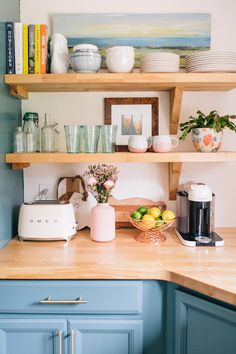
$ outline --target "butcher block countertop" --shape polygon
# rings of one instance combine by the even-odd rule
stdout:
[[[138,230],[126,229],[118,229],[116,240],[106,243],[97,243],[90,240],[88,230],[78,232],[76,236],[68,243],[63,241],[51,242],[34,242],[28,241],[22,242],[16,239],[12,240],[5,249],[0,250],[0,279],[133,279],[153,279],[170,281],[220,300],[236,305],[236,229],[226,228],[216,230],[224,237],[225,247],[188,247],[182,246],[175,235],[173,230],[166,232],[167,240],[159,245],[138,243],[134,238]]]

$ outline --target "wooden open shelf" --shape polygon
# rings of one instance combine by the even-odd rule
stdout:
[[[123,74],[113,73],[102,73],[88,74],[71,73],[65,74],[26,75],[5,75],[5,83],[10,87],[10,94],[22,99],[27,99],[30,92],[84,92],[119,91],[124,92],[131,91],[169,91],[171,96],[170,103],[170,110],[171,114],[170,121],[170,134],[177,134],[183,91],[227,91],[236,88],[236,73],[144,73],[121,73]]]
[[[158,153],[149,152],[136,154],[128,152],[118,152],[114,153],[100,153],[92,154],[80,153],[76,154],[60,153],[11,153],[6,155],[6,162],[11,163],[13,169],[22,169],[29,166],[33,163],[169,163],[169,186],[170,200],[174,200],[176,196],[176,192],[178,187],[182,164],[184,162],[236,162],[236,152],[199,153],[197,152],[180,152]]]

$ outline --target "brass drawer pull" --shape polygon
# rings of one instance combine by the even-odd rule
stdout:
[[[52,297],[48,297],[48,298],[39,301],[40,304],[67,304],[65,305],[72,304],[87,304],[87,300],[85,299],[81,299],[83,298],[79,297],[73,300],[53,300]]]

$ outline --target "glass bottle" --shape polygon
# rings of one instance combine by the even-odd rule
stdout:
[[[36,152],[36,148],[34,132],[32,128],[27,128],[25,134],[25,151],[28,152]]]
[[[32,131],[34,136],[36,151],[40,152],[40,129],[38,124],[39,120],[39,118],[38,113],[34,112],[27,112],[24,114],[23,121],[23,130],[26,134],[26,132],[29,127]]]
[[[19,153],[25,152],[25,133],[23,131],[22,127],[16,127],[14,134],[14,152]]]
[[[41,130],[41,144],[42,152],[54,152],[55,150],[55,145],[54,130],[54,126],[50,124],[50,119],[49,114],[46,113],[45,116],[45,121],[44,125]]]

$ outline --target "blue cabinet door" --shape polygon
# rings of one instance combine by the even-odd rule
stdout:
[[[121,319],[117,320],[101,319],[91,319],[86,320],[80,319],[82,320],[72,320],[68,321],[69,349],[69,353],[74,354],[143,354],[143,325],[142,320],[133,320]]]
[[[175,319],[175,354],[236,354],[236,311],[224,307],[199,298],[175,289],[175,304],[176,308]]]
[[[65,320],[32,319],[14,318],[15,319],[8,318],[6,319],[0,318],[0,354],[65,354],[66,352],[65,337],[67,329],[67,321]]]

